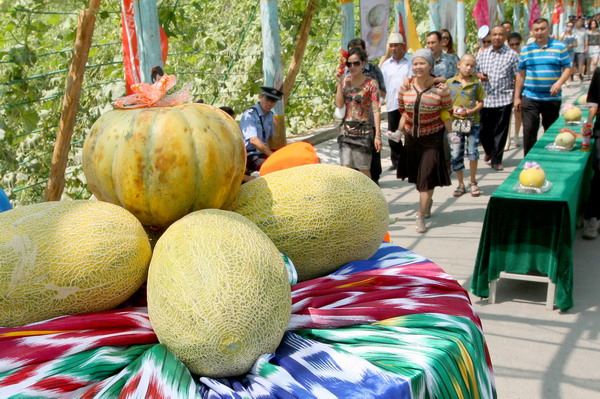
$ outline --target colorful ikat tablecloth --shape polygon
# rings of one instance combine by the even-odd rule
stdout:
[[[247,375],[235,378],[213,379],[192,375],[176,357],[157,341],[145,308],[130,308],[83,315],[65,316],[16,328],[0,328],[0,398],[211,398],[299,398],[303,399],[352,398],[495,398],[496,394],[491,365],[480,322],[464,289],[438,266],[424,258],[397,246],[385,243],[371,259],[349,263],[331,275],[293,285],[293,312],[288,329],[276,353],[261,356]]]

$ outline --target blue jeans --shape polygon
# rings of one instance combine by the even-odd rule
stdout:
[[[459,142],[450,144],[451,154],[451,167],[454,172],[465,170],[464,160],[465,156],[465,148],[466,146],[467,159],[470,161],[479,160],[479,154],[478,150],[480,126],[479,124],[473,124],[471,131],[468,135],[457,133],[460,139]],[[451,133],[451,136],[456,133]]]

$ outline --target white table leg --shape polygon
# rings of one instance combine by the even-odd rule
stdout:
[[[498,279],[495,279],[489,283],[489,290],[488,303],[493,304],[495,303],[496,299],[496,292]]]
[[[554,303],[556,288],[556,284],[552,283],[549,279],[548,284],[547,296],[546,305],[546,309],[549,310],[554,310]]]

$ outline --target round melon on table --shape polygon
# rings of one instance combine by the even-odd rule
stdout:
[[[205,376],[220,377],[239,375],[248,372],[260,355],[274,352],[282,339],[291,314],[291,290],[287,272],[282,256],[268,237],[254,224],[239,214],[215,209],[193,212],[171,225],[157,242],[149,270],[147,291],[149,318],[159,340],[195,373]]]
[[[244,184],[231,209],[256,223],[285,255],[289,256],[297,269],[299,282],[329,274],[348,262],[369,258],[377,251],[386,233],[389,222],[389,212],[386,199],[377,185],[362,173],[339,165],[316,164],[296,167],[272,173]]]
[[[111,309],[125,301],[145,282],[151,254],[150,244],[142,226],[137,219],[123,208],[103,202],[79,200],[75,201],[49,202],[19,207],[0,214],[0,326],[18,326],[63,315],[101,311]]]
[[[101,116],[94,124],[84,144],[82,164],[89,188],[99,200],[121,205],[135,215],[144,225],[165,227],[192,211],[209,208],[224,208],[232,203],[238,191],[244,175],[246,159],[243,139],[238,126],[232,118],[219,109],[210,105],[193,103],[169,107],[159,107],[109,111]]]

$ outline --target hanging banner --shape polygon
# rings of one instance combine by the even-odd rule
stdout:
[[[557,0],[554,5],[552,17],[552,21],[551,21],[553,25],[559,24],[560,20],[560,16],[564,13],[563,3],[562,0]]]
[[[410,0],[406,0],[405,4],[406,26],[407,48],[413,52],[417,50],[422,48],[416,28],[416,24],[411,10],[410,4]]]
[[[361,27],[361,36],[366,44],[366,49],[369,60],[385,55],[386,49],[387,35],[389,23],[390,0],[361,0],[360,5]]]
[[[529,29],[531,29],[533,24],[533,21],[541,17],[541,12],[538,5],[537,0],[531,0],[530,5],[529,23],[528,25]]]
[[[501,21],[498,22],[497,19],[498,16],[497,9],[498,0],[488,0],[488,5],[489,21],[488,25],[490,28],[490,30]]]
[[[131,85],[138,83],[143,83],[141,76],[138,47],[137,29],[135,20],[134,5],[134,0],[121,0],[122,30],[123,60],[127,94],[132,94]],[[168,52],[168,39],[162,28],[160,28],[161,54],[165,65]]]
[[[478,28],[479,28],[485,25],[489,26],[489,13],[488,0],[478,0],[473,10],[472,15]]]
[[[456,31],[456,25],[457,17],[456,19],[457,11],[457,0],[439,0],[440,6],[440,10],[444,10],[440,15],[440,24],[439,29],[447,29],[451,34],[453,38],[457,38]]]
[[[439,31],[440,27],[440,2],[437,0],[429,0],[429,19],[430,23],[429,30],[432,31]]]

